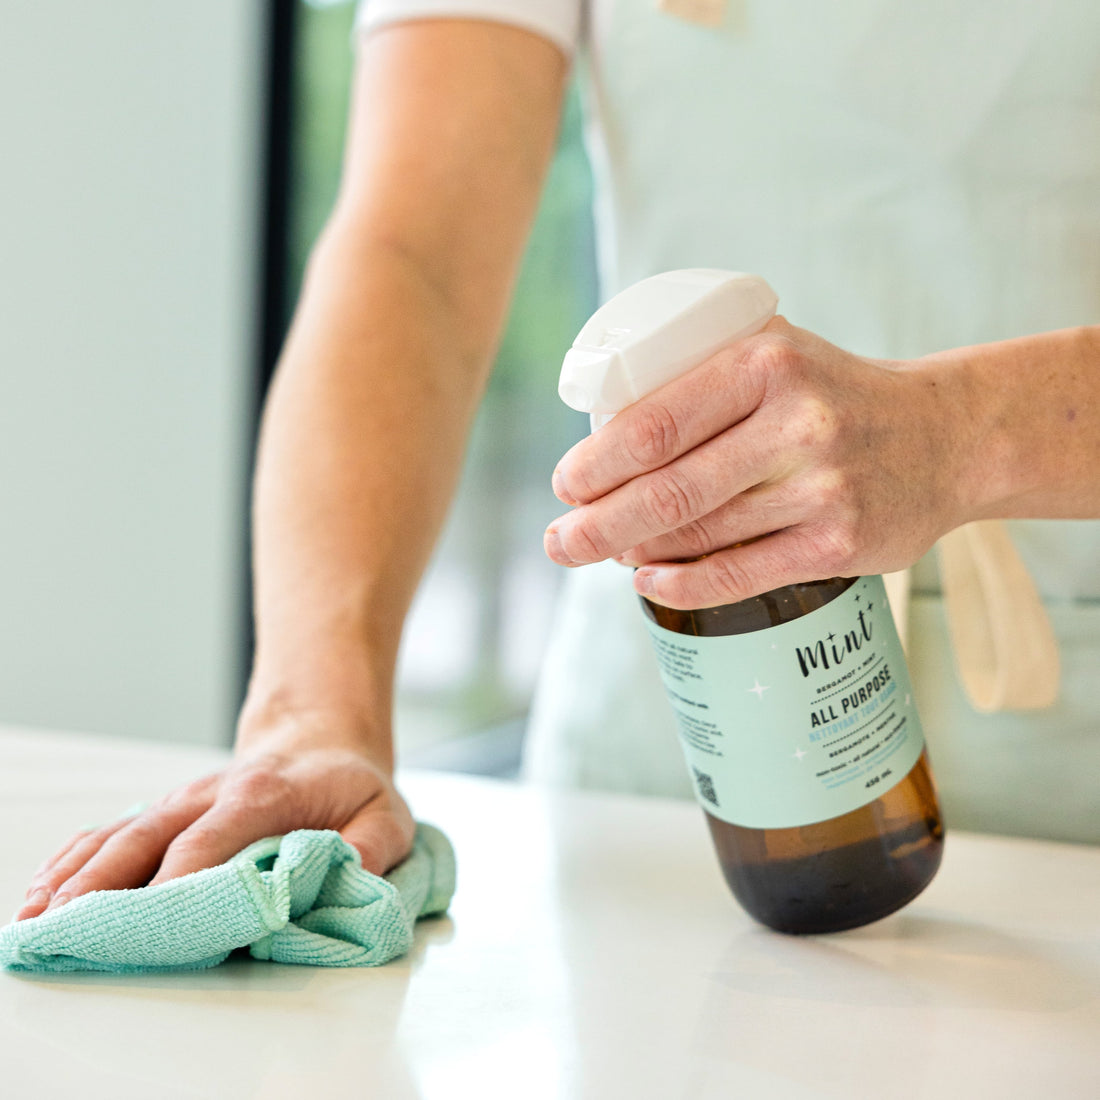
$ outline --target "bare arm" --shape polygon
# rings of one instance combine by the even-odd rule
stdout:
[[[469,427],[486,381],[518,262],[551,151],[562,90],[564,62],[554,46],[523,32],[473,21],[396,26],[368,40],[358,75],[349,151],[338,206],[313,258],[298,312],[268,406],[261,439],[255,507],[258,651],[242,732],[246,743],[279,712],[329,706],[358,716],[356,737],[388,768],[391,682],[401,624],[451,497]]]
[[[553,147],[567,63],[554,45],[526,32],[487,22],[444,20],[397,25],[373,34],[361,47],[342,185],[336,208],[311,258],[305,286],[264,416],[254,497],[257,651],[233,766],[172,793],[138,818],[77,835],[35,875],[21,918],[94,889],[133,887],[216,864],[259,837],[301,827],[336,828],[361,851],[366,867],[380,873],[402,859],[412,842],[413,818],[392,784],[391,703],[395,662],[403,620],[453,491],[469,426],[488,375],[515,273]]]

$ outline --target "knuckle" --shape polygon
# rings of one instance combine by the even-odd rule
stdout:
[[[156,814],[143,814],[131,822],[116,834],[117,839],[116,843],[134,844],[144,846],[155,843],[159,840],[163,826]]]
[[[812,505],[818,514],[824,517],[836,518],[841,511],[847,512],[850,508],[853,495],[851,481],[844,471],[839,469],[820,470],[808,486],[808,503]]]
[[[769,332],[758,337],[747,351],[745,362],[746,366],[762,375],[770,387],[786,388],[800,381],[804,376],[805,359],[793,341],[786,336]]]
[[[857,560],[858,548],[858,540],[855,525],[845,521],[836,521],[815,531],[812,536],[812,544],[813,556],[820,569],[829,575],[850,575]]]
[[[799,331],[782,313],[776,313],[768,323],[765,329],[767,333],[772,335],[792,337]]]
[[[635,411],[626,424],[623,446],[628,458],[640,465],[647,467],[663,465],[677,455],[680,449],[680,435],[675,416],[666,406],[653,402],[649,402]]]
[[[96,850],[109,840],[121,828],[126,827],[117,823],[113,823],[90,830],[83,834],[78,844],[74,846],[73,852],[86,852],[92,849]]]
[[[592,562],[601,560],[607,556],[609,551],[609,544],[602,534],[585,523],[577,523],[559,531],[562,547],[573,562]]]
[[[713,549],[713,541],[703,522],[699,520],[694,520],[681,526],[677,532],[677,536],[686,557],[697,557],[707,553]]]
[[[839,417],[833,407],[821,399],[811,396],[805,396],[787,420],[787,430],[794,444],[801,450],[822,452],[831,449],[837,441],[840,433]]]
[[[95,874],[82,869],[57,882],[53,886],[54,900],[63,897],[67,900],[92,891],[98,888]]]
[[[183,853],[188,854],[210,850],[217,846],[219,839],[219,834],[217,829],[206,825],[196,824],[179,834],[168,848],[168,853],[177,856]]]
[[[221,777],[217,772],[203,776],[172,791],[164,797],[161,804],[173,808],[177,808],[183,805],[191,804],[210,795],[212,791],[216,790]]]
[[[41,871],[32,876],[27,889],[28,894],[40,889],[44,889],[54,892],[60,884],[72,873],[59,866]]]
[[[269,766],[255,766],[241,773],[234,779],[231,790],[226,793],[231,804],[247,807],[267,807],[284,802],[292,794],[292,785],[287,777]]]
[[[752,584],[737,556],[730,554],[719,554],[705,559],[707,584],[712,593],[724,602],[736,602],[747,597],[752,590]]]
[[[125,827],[129,831],[139,824],[143,827],[188,813],[193,814],[200,807],[206,808],[210,805],[216,792],[218,776],[204,777],[173,789],[151,804]]]
[[[106,825],[84,827],[74,833],[67,845],[69,851],[82,846],[87,846],[90,842],[94,842],[109,834],[112,826]]]
[[[698,515],[699,493],[691,481],[671,473],[660,473],[652,476],[645,484],[643,494],[643,506],[648,514],[665,530],[672,530],[680,527]]]

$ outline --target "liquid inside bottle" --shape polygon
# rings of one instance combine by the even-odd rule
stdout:
[[[849,789],[861,788],[863,804],[836,816],[786,827],[752,827],[725,820],[738,812],[715,813],[701,799],[721,867],[732,893],[751,916],[773,929],[790,934],[840,931],[875,921],[899,909],[919,894],[935,875],[942,856],[944,830],[926,750],[922,748],[914,763],[893,775],[889,763],[871,768],[890,751],[872,739],[891,740],[890,727],[904,736],[904,718],[892,719],[873,697],[886,664],[856,653],[868,670],[856,672],[850,658],[846,671],[825,669],[833,678],[817,688],[821,699],[814,721],[821,726],[814,738],[837,748],[821,754],[842,775],[850,767]],[[818,581],[784,587],[739,603],[693,611],[674,610],[641,599],[648,619],[664,630],[701,639],[758,633],[805,617],[849,592],[859,578]],[[831,654],[848,658],[863,635],[853,634],[847,651],[832,649],[847,636],[834,631],[820,649],[801,648],[804,674],[808,663]],[[681,736],[695,737],[698,710],[681,722]],[[744,701],[742,725],[754,722],[753,703]],[[676,658],[657,650],[665,673]],[[822,784],[830,782],[829,767],[818,764]],[[799,747],[794,754],[800,765],[808,754]],[[870,762],[857,764],[861,747]],[[761,633],[761,647],[776,649]],[[755,682],[757,696],[771,689]],[[697,783],[711,780],[694,769]],[[904,752],[894,751],[894,760],[905,759]],[[856,738],[871,739],[865,749]]]

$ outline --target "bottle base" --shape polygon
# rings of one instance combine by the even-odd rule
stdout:
[[[936,874],[942,858],[944,835],[938,819],[914,824],[903,831],[795,858],[757,862],[722,860],[723,873],[731,891],[748,914],[767,927],[786,934],[801,935],[837,932],[872,923],[902,908],[920,894]],[[713,834],[716,826],[729,828],[707,815]]]

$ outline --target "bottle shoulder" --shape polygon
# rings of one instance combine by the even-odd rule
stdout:
[[[752,633],[791,622],[823,607],[846,592],[859,578],[831,578],[781,587],[737,603],[694,610],[680,610],[665,607],[642,597],[643,611],[650,620],[663,628],[677,633],[702,637],[713,637]]]

